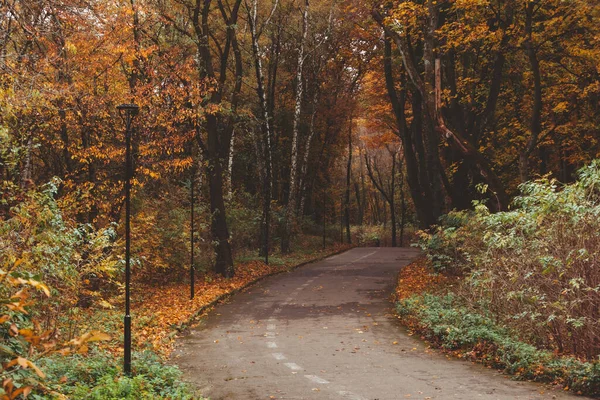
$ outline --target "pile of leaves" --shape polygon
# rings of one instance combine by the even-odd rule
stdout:
[[[404,267],[403,267],[398,276],[398,280],[395,293],[395,299],[399,301],[421,293],[426,289],[430,291],[447,283],[449,279],[443,274],[434,272],[426,258],[421,257]]]

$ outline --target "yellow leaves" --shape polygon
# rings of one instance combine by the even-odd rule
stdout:
[[[39,290],[43,292],[46,296],[50,297],[50,291],[47,285],[34,279],[28,279],[20,277],[16,277],[8,274],[7,272],[0,270],[0,283],[3,280],[7,280],[13,287],[20,286],[29,286]],[[19,299],[23,302],[28,296],[26,289],[21,289],[16,293],[11,296],[11,299]],[[11,269],[12,271],[16,270],[18,266],[24,262],[24,259],[18,259],[13,265]],[[12,303],[13,307],[24,311],[22,308],[22,304]]]
[[[101,300],[97,303],[103,308],[108,309],[114,309],[114,306],[105,300]]]
[[[414,3],[416,2],[402,2],[390,13],[390,17],[385,22],[393,28],[391,29],[402,30],[409,28],[417,28],[419,21],[424,19],[428,15],[428,11],[425,5]]]
[[[44,292],[44,294],[48,297],[50,297],[50,291],[47,285],[38,281],[32,279],[26,280],[19,279],[22,284],[28,284],[37,289]]]
[[[158,180],[161,176],[160,173],[159,173],[152,169],[145,167],[139,167],[139,172],[144,175],[152,179]]]
[[[558,114],[559,113],[568,112],[569,108],[569,103],[568,103],[564,101],[559,103],[553,108],[553,112]]]
[[[92,331],[85,334],[78,338],[76,338],[70,341],[69,344],[79,348],[83,347],[87,343],[91,342],[104,341],[111,340],[111,336],[105,333],[98,331]]]
[[[29,329],[20,329],[18,332],[19,334],[27,339],[28,338],[30,338],[34,336],[34,334],[33,330]]]
[[[65,44],[64,48],[71,54],[73,55],[77,54],[77,47],[73,42],[69,41],[68,40]]]
[[[45,378],[45,374],[34,364],[29,360],[23,357],[18,357],[7,363],[4,367],[4,369],[8,369],[15,366],[19,365],[20,366],[24,369],[26,369],[30,368],[34,370],[37,375],[41,378]]]
[[[487,7],[489,6],[489,0],[455,0],[453,6],[456,9],[469,10],[473,10],[478,8]]]
[[[213,115],[217,114],[222,111],[222,106],[218,104],[209,103],[204,109],[205,114],[209,115]]]
[[[51,352],[55,352],[63,355],[67,355],[74,351],[80,354],[85,354],[88,352],[89,348],[88,344],[93,342],[108,341],[112,339],[110,335],[100,331],[91,331],[77,338],[73,339],[67,343],[61,348],[54,351],[48,351]]]
[[[30,394],[32,390],[32,386],[23,386],[19,388],[15,387],[11,378],[5,378],[2,384],[2,387],[4,391],[4,396],[3,394],[2,400],[9,400],[16,399],[20,397],[25,398]]]

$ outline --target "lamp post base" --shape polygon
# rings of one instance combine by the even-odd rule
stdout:
[[[124,320],[124,374],[129,377],[132,375],[131,370],[131,315],[125,315]]]

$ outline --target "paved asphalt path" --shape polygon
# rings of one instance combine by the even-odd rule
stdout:
[[[218,306],[198,327],[180,341],[173,361],[182,367],[188,380],[196,384],[204,395],[214,400],[263,399],[344,399],[352,400],[436,399],[572,399],[577,397],[535,384],[512,381],[499,373],[468,362],[448,359],[434,350],[429,350],[424,343],[406,334],[394,316],[390,299],[399,269],[417,255],[416,250],[396,248],[358,248],[268,279],[233,297],[229,303]]]

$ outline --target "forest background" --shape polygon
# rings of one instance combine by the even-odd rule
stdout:
[[[554,181],[555,192],[577,179],[577,170],[599,156],[598,131],[600,115],[600,11],[593,0],[500,1],[490,0],[419,1],[145,0],[113,1],[79,0],[5,0],[0,7],[0,240],[3,313],[1,320],[3,391],[14,398],[35,388],[41,393],[58,392],[82,377],[70,377],[56,387],[44,382],[35,362],[57,351],[87,353],[87,342],[104,340],[119,331],[117,319],[88,326],[72,324],[92,312],[107,313],[122,306],[125,153],[123,125],[115,106],[135,102],[141,110],[134,122],[133,240],[134,280],[148,287],[181,283],[190,269],[190,238],[194,235],[197,278],[207,284],[266,273],[259,260],[273,252],[272,264],[287,265],[292,255],[332,246],[334,242],[405,245],[408,232],[433,226],[450,210],[472,210],[474,201],[493,213],[512,209],[521,184],[540,177]],[[579,275],[587,287],[597,290],[599,273],[593,263]],[[595,326],[590,350],[567,350],[585,358],[595,358],[599,339]],[[190,228],[192,187],[196,189],[195,231]],[[87,380],[96,385],[103,372]]]

